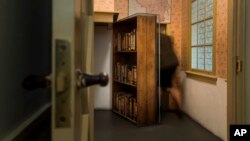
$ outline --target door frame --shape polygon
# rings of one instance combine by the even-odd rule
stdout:
[[[246,114],[245,107],[246,109],[245,92],[245,80],[246,72],[242,66],[242,71],[237,73],[236,71],[237,67],[237,57],[243,63],[240,63],[244,66],[245,61],[246,61],[244,53],[246,49],[245,42],[246,41],[245,34],[245,29],[246,23],[245,16],[246,9],[245,4],[246,0],[228,0],[228,64],[227,68],[228,70],[227,99],[227,140],[229,140],[230,134],[230,124],[242,124],[246,123]]]
[[[80,70],[83,72],[90,73],[93,69],[92,63],[93,49],[93,0],[52,0],[52,39],[52,76],[51,74],[52,82],[52,123],[51,127],[52,141],[60,140],[61,141],[94,141],[94,125],[93,96],[91,93],[91,88],[81,88],[77,87],[77,79],[76,70]],[[56,116],[56,110],[60,112],[64,114]],[[62,124],[59,122],[65,123],[65,118],[68,124]],[[63,44],[58,44],[59,39]],[[59,51],[58,47],[65,48],[60,50]],[[64,60],[62,63],[56,60]],[[57,108],[62,106],[64,108]],[[63,110],[67,108],[67,111]]]

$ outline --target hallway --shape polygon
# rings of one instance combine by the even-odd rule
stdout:
[[[202,127],[190,118],[188,116],[184,115],[182,119],[179,119],[175,114],[167,112],[162,115],[162,124],[152,126],[144,127],[138,127],[126,120],[110,111],[102,111],[97,110],[95,113],[95,141],[221,141],[221,139],[217,137]]]

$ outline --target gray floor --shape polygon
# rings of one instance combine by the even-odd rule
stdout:
[[[143,127],[139,127],[116,114],[109,111],[103,111],[95,111],[95,141],[223,141],[214,135],[187,116],[185,115],[180,120],[174,113],[168,112],[164,112],[161,117],[162,121],[160,124],[156,125]]]
[[[108,110],[104,111],[95,110],[95,117],[94,121],[95,127],[95,141],[223,141],[217,137],[185,115],[180,120],[174,113],[164,112],[162,116],[162,122],[156,125],[143,127],[139,127],[116,114]],[[16,141],[50,141],[51,139],[50,126],[51,128],[50,119],[49,115],[48,118],[40,124],[37,128],[33,129],[33,132],[24,139],[18,140]]]

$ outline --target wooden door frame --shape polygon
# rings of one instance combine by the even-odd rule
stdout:
[[[245,119],[245,102],[244,97],[245,99],[244,88],[245,87],[244,80],[245,72],[243,67],[243,71],[237,74],[236,71],[237,68],[236,63],[237,56],[239,56],[239,59],[244,63],[245,61],[245,57],[244,55],[245,49],[245,2],[247,0],[228,0],[228,69],[228,74],[227,97],[227,140],[229,140],[230,132],[230,124],[244,124],[246,120]]]
[[[93,70],[92,66],[93,46],[93,0],[53,0],[52,3],[53,7],[52,16],[53,25],[52,23],[52,51],[53,55],[52,66],[52,121],[51,130],[52,138],[51,136],[52,141],[58,141],[56,140],[65,141],[81,141],[94,141],[94,125],[93,96],[91,93],[91,88],[87,88],[81,89],[76,86],[76,70],[80,69],[83,72],[89,73]],[[65,80],[65,86],[62,85],[63,92],[66,91],[63,95],[70,95],[63,99],[58,99],[57,94],[57,85],[56,81],[59,79]],[[60,51],[63,52],[67,52],[62,55],[56,53],[58,46],[58,39],[63,42],[67,49],[67,51]],[[58,61],[56,59],[60,60],[64,59],[64,63],[60,64],[67,64],[61,71],[63,75],[59,76],[60,71],[60,67],[56,66]],[[67,125],[60,125],[60,116],[65,122],[65,118],[67,121]],[[60,111],[60,113],[67,113],[56,117],[56,110]],[[59,106],[55,105],[59,103],[64,103]],[[60,109],[56,107],[60,107],[64,106],[64,107]],[[62,109],[67,109],[67,111],[61,110]],[[67,70],[64,68],[70,68]],[[62,95],[62,92],[59,93]]]

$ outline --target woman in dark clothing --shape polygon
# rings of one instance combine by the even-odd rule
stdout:
[[[178,76],[178,70],[179,62],[177,57],[175,53],[173,48],[173,44],[171,39],[170,36],[163,34],[161,34],[160,47],[161,47],[160,54],[160,83],[161,89],[163,92],[166,91],[173,96],[174,100],[176,101],[178,106],[177,113],[180,117],[180,109],[182,105],[182,96],[180,88],[180,82]]]

